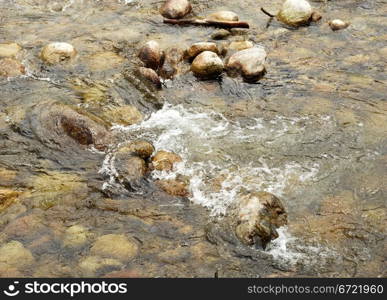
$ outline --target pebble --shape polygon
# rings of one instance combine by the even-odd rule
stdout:
[[[153,40],[152,40],[150,41],[149,41],[141,48],[139,52],[139,56],[140,60],[144,63],[145,67],[150,69],[157,70],[161,67],[164,61],[165,55],[164,53],[161,49],[159,43]]]
[[[230,22],[235,21],[239,21],[239,18],[237,14],[231,11],[219,11],[211,14],[206,17],[206,20],[219,21]]]
[[[14,240],[7,243],[0,247],[0,266],[5,265],[9,267],[13,267],[19,269],[29,266],[34,263],[34,258],[30,251],[24,247],[22,243]]]
[[[332,30],[335,31],[347,28],[350,24],[339,19],[334,19],[328,23]]]
[[[216,40],[220,40],[225,39],[231,35],[230,31],[229,31],[225,29],[221,29],[216,31],[211,35],[211,39]]]

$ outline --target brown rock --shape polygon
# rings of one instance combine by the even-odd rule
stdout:
[[[161,49],[159,43],[153,40],[150,40],[152,41],[148,41],[140,50],[139,53],[139,57],[144,64],[146,68],[149,68],[154,70],[158,70],[162,65],[164,61],[165,55],[163,51]]]
[[[189,195],[187,183],[183,181],[175,180],[159,180],[155,183],[162,189],[167,193],[170,195],[175,196],[185,197]]]
[[[214,78],[220,75],[223,71],[224,65],[222,61],[215,52],[208,51],[204,51],[197,56],[192,63],[191,70],[197,77],[205,79],[210,78]]]
[[[152,157],[152,162],[153,166],[156,170],[163,171],[171,171],[173,168],[174,164],[182,161],[181,157],[175,153],[166,151],[160,150]]]
[[[280,200],[272,194],[265,192],[256,192],[254,193],[248,193],[241,196],[236,206],[236,210],[234,215],[236,223],[235,231],[237,236],[244,244],[251,245],[255,244],[258,238],[264,249],[269,241],[278,237],[277,228],[286,224],[287,224],[287,214]]]
[[[71,44],[63,42],[54,42],[45,46],[42,50],[40,55],[42,59],[43,60],[49,64],[56,64],[70,59],[75,57],[76,55],[76,50]]]
[[[138,247],[135,241],[129,238],[122,234],[108,234],[102,236],[98,238],[90,250],[91,254],[96,255],[100,257],[105,257],[118,259],[119,261],[124,262],[128,261],[132,259],[136,256],[138,251]]]
[[[144,80],[146,80],[152,84],[158,89],[162,89],[162,85],[160,79],[158,75],[153,69],[149,68],[140,67],[138,70],[138,73],[140,77]]]
[[[132,142],[131,142],[127,145],[125,145],[119,148],[117,152],[122,153],[129,155],[132,153],[134,153],[141,157],[141,158],[145,160],[151,157],[151,156],[155,150],[154,146],[151,143],[144,140],[137,140]]]
[[[182,18],[192,11],[192,6],[188,0],[167,0],[164,4],[160,9],[160,12],[163,17],[170,19],[178,19]]]
[[[192,45],[187,51],[187,55],[189,59],[193,59],[194,58],[199,54],[205,51],[209,51],[219,54],[219,51],[216,44],[211,42],[200,42]]]

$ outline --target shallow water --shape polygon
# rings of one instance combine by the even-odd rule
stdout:
[[[199,81],[190,73],[188,64],[183,64],[181,72],[175,79],[165,81],[162,91],[156,91],[136,78],[124,75],[137,63],[136,54],[140,45],[149,39],[157,40],[164,48],[175,47],[183,50],[195,42],[209,40],[214,28],[165,26],[158,12],[160,1],[82,1],[0,0],[0,42],[16,42],[24,48],[16,57],[27,67],[27,76],[0,80],[0,190],[11,196],[11,205],[0,211],[0,248],[12,241],[19,241],[34,257],[21,265],[11,265],[0,260],[0,275],[5,276],[166,276],[171,277],[220,276],[385,276],[386,162],[387,107],[385,97],[387,91],[385,70],[387,53],[387,3],[383,1],[310,1],[323,15],[323,20],[308,27],[290,29],[275,21],[268,24],[268,18],[260,12],[261,5],[273,12],[279,9],[281,1],[192,1],[195,13],[200,16],[222,9],[232,10],[251,24],[251,30],[235,30],[228,41],[250,40],[265,47],[268,53],[267,74],[255,85],[225,76],[215,81]],[[265,251],[235,244],[217,230],[210,239],[206,224],[221,220],[240,192],[247,191],[269,191],[282,199],[288,212],[289,223]],[[150,139],[157,150],[171,150],[184,158],[173,173],[152,172],[150,180],[134,193],[128,192],[115,178],[113,160],[118,145],[136,138]],[[66,111],[66,107],[71,107],[109,129],[115,140],[107,149],[88,149],[60,136],[48,126],[54,111]],[[137,256],[129,261],[100,261],[91,266],[92,248],[99,236],[113,233],[131,236],[139,248]],[[65,41],[73,44],[79,54],[71,62],[49,67],[38,58],[41,48],[50,41]],[[168,196],[152,184],[155,179],[183,176],[190,178],[190,195],[186,198]],[[80,224],[85,230],[85,242],[77,249],[66,246],[67,229]],[[352,23],[346,30],[332,32],[326,22],[333,18],[348,20]],[[132,125],[126,118],[126,110],[131,104],[143,114],[143,121]]]

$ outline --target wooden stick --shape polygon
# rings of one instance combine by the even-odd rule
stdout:
[[[164,19],[164,23],[166,24],[181,25],[187,25],[206,26],[210,26],[222,28],[248,28],[250,27],[248,23],[247,22],[237,21],[217,21],[202,19]]]
[[[261,11],[268,16],[272,18],[273,18],[275,17],[276,16],[268,12],[265,8],[261,7]]]

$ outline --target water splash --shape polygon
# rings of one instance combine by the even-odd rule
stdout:
[[[187,109],[180,105],[172,106],[168,104],[141,123],[126,127],[115,125],[112,130],[125,136],[128,140],[136,138],[150,139],[157,150],[166,150],[175,152],[183,158],[183,162],[177,165],[174,171],[170,173],[155,171],[152,176],[156,179],[172,179],[180,174],[190,177],[190,184],[191,200],[196,203],[208,208],[212,215],[224,215],[239,193],[245,189],[267,191],[281,196],[290,184],[303,184],[312,180],[319,173],[319,165],[315,163],[308,163],[302,164],[291,161],[279,163],[270,156],[270,145],[276,143],[281,139],[292,144],[293,138],[289,140],[289,134],[302,133],[305,127],[296,125],[302,118],[292,118],[278,117],[268,120],[258,118],[254,119],[252,123],[243,125],[239,122],[230,121],[221,114],[213,111],[198,109]],[[304,116],[301,121],[309,121]]]

